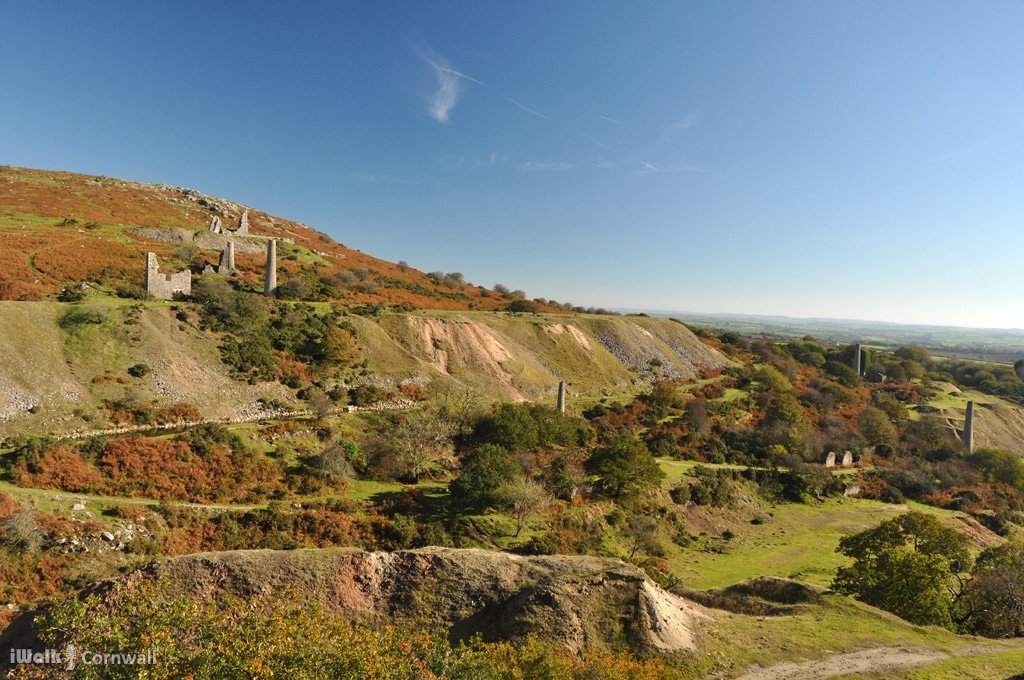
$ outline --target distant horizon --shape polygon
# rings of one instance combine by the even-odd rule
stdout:
[[[769,310],[796,318],[886,319],[890,323],[976,328],[1024,328],[1024,231],[1021,227],[1024,93],[1017,87],[1024,63],[1017,27],[1024,25],[1024,4],[998,0],[979,8],[946,0],[842,3],[755,2],[624,5],[606,0],[485,6],[471,1],[377,5],[179,2],[116,5],[0,1],[0,37],[12,61],[0,74],[6,104],[0,111],[0,146],[7,164],[191,187],[313,226],[349,246],[427,271],[462,272],[468,280],[490,287],[496,283],[579,306]]]
[[[1014,327],[982,326],[972,326],[938,323],[908,323],[875,319],[860,319],[841,317],[815,316],[796,316],[785,314],[755,313],[739,312],[709,312],[629,307],[617,307],[610,310],[625,313],[643,313],[661,316],[683,315],[690,316],[715,316],[741,318],[768,319],[781,319],[797,321],[812,321],[842,323],[875,324],[890,326],[912,328],[958,329],[998,331],[1018,333],[1024,335],[1024,328]]]

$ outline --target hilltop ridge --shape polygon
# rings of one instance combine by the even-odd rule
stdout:
[[[268,214],[254,207],[210,196],[193,189],[64,172],[0,166],[0,228],[5,248],[0,251],[0,300],[39,300],[84,282],[113,290],[118,284],[143,284],[146,251],[156,253],[165,272],[187,267],[198,276],[207,265],[216,265],[226,237],[209,229],[214,217],[237,242],[238,284],[255,287],[263,279],[263,246],[258,237],[271,237],[282,240],[278,257],[281,284],[290,281],[308,297],[348,304],[392,304],[418,309],[499,310],[523,295],[489,290],[466,282],[458,272],[421,272],[403,263],[394,263],[359,252],[306,225]],[[231,232],[247,212],[248,234]],[[540,303],[541,310],[556,311],[562,306]]]

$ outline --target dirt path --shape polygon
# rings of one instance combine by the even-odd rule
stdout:
[[[907,648],[877,648],[848,653],[838,654],[821,660],[798,663],[785,663],[765,668],[753,667],[736,680],[821,680],[860,673],[885,671],[918,666],[941,661],[949,657],[946,653],[935,650]]]
[[[172,431],[210,424],[236,425],[271,420],[297,420],[311,418],[317,415],[312,410],[280,410],[233,418],[203,419],[192,421],[182,421],[157,425],[135,425],[72,433],[55,437],[57,441],[79,440],[97,436],[107,436],[136,433]],[[419,407],[412,401],[399,400],[365,407],[349,406],[331,411],[328,415],[366,411],[376,411],[411,410]]]
[[[0,481],[0,490],[5,492],[17,498],[47,498],[60,502],[72,503],[81,502],[93,502],[114,505],[135,505],[146,506],[159,504],[160,500],[152,498],[138,497],[108,496],[93,494],[68,492],[56,489],[21,487],[9,482]],[[268,503],[253,504],[208,503],[170,500],[176,506],[213,510],[242,511],[259,509],[267,507]]]

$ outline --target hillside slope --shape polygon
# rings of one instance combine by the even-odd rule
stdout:
[[[59,293],[63,288],[89,282],[111,290],[118,284],[143,282],[146,252],[157,252],[163,272],[189,267],[198,275],[207,264],[216,266],[228,234],[237,244],[238,283],[255,287],[261,285],[264,267],[265,235],[284,240],[279,247],[279,284],[298,277],[311,286],[325,279],[332,281],[328,297],[346,303],[385,303],[405,305],[420,309],[500,309],[515,297],[468,284],[458,276],[430,276],[409,267],[375,258],[345,246],[307,226],[224,199],[208,196],[192,189],[140,183],[98,176],[0,166],[0,234],[5,248],[0,249],[0,300],[36,300]],[[233,231],[247,210],[250,238]],[[209,228],[214,217],[221,219],[226,234],[212,233]]]
[[[1009,400],[993,395],[970,389],[961,390],[949,384],[945,390],[928,403],[928,408],[941,414],[946,420],[950,428],[956,431],[958,435],[962,430],[966,415],[966,409],[968,401],[974,401],[976,406],[975,427],[975,447],[991,447],[1015,451],[1024,454],[1024,408]]]
[[[182,403],[196,409],[202,418],[232,420],[260,417],[272,402],[286,409],[305,408],[294,391],[277,382],[251,383],[237,379],[220,359],[220,335],[201,329],[188,304],[97,297],[74,305],[55,302],[0,302],[0,335],[5,359],[0,364],[0,436],[21,432],[65,434],[113,427],[111,404],[147,404],[156,409]],[[567,380],[571,398],[596,398],[664,378],[692,379],[703,370],[725,366],[725,357],[696,338],[684,325],[665,319],[579,315],[519,315],[479,312],[417,312],[345,317],[354,325],[365,368],[346,377],[346,386],[366,383],[393,390],[405,382],[423,385],[430,393],[448,387],[471,388],[486,398],[553,401],[559,379]],[[68,324],[66,315],[90,313],[90,323]],[[147,367],[146,375],[132,376],[128,369],[141,364]]]

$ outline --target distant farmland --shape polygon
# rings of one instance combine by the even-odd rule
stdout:
[[[1024,357],[1024,329],[982,329],[940,326],[906,325],[882,322],[836,319],[810,319],[768,316],[671,312],[656,312],[657,315],[671,316],[694,326],[772,338],[790,338],[811,335],[822,340],[838,343],[857,342],[883,347],[891,347],[906,344],[922,345],[936,355],[964,359],[975,359],[1001,363],[1012,363]]]

